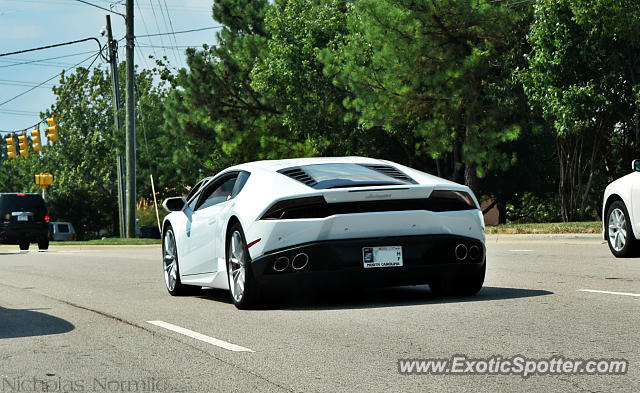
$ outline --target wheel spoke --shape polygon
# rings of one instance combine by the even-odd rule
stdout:
[[[618,232],[616,235],[616,244],[618,251],[622,249],[624,246],[624,239],[621,232]]]
[[[170,275],[173,279],[175,281],[177,277],[177,273],[176,264],[174,263],[172,263],[170,270]]]
[[[617,252],[621,252],[626,246],[628,234],[627,227],[627,215],[619,208],[614,208],[609,215],[608,226],[608,235],[611,248]]]
[[[228,270],[230,291],[234,301],[239,302],[242,300],[245,288],[245,268],[244,266],[246,258],[244,241],[241,234],[237,231],[234,231],[230,239],[229,244]]]
[[[178,278],[177,249],[174,235],[172,230],[168,229],[165,235],[163,243],[163,258],[165,283],[169,291],[174,291]]]

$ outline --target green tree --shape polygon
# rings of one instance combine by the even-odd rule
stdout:
[[[265,27],[270,36],[267,42],[267,50],[254,66],[251,75],[251,86],[259,93],[264,95],[281,114],[281,122],[292,134],[302,139],[313,140],[317,152],[330,155],[348,154],[352,150],[349,145],[351,133],[356,127],[355,122],[345,122],[346,111],[341,103],[349,94],[343,89],[333,85],[331,77],[323,75],[324,65],[319,58],[320,51],[338,41],[346,34],[346,7],[342,0],[282,0],[275,3],[266,14]]]
[[[369,129],[380,127],[402,140],[412,161],[425,155],[435,160],[438,174],[460,180],[463,167],[465,183],[477,190],[476,175],[482,176],[491,170],[504,170],[514,158],[497,147],[516,138],[519,131],[517,123],[511,123],[510,95],[511,70],[504,66],[504,58],[512,55],[509,45],[518,26],[518,12],[499,3],[462,0],[418,1],[390,0],[359,0],[351,3],[348,20],[349,36],[344,44],[324,52],[325,74],[335,75],[335,83],[353,92],[354,97],[345,99],[345,105],[354,112],[363,127]]]
[[[47,171],[54,175],[54,183],[47,191],[47,203],[53,220],[67,220],[72,222],[78,231],[80,237],[94,236],[101,229],[114,226],[117,214],[116,149],[124,150],[124,130],[115,131],[113,118],[111,80],[110,75],[99,67],[89,71],[84,68],[78,68],[72,73],[63,75],[53,90],[57,100],[46,113],[41,114],[42,119],[55,112],[59,130],[59,142],[45,144],[41,153],[30,150],[30,157],[3,161],[0,182],[4,190],[35,192],[41,191],[34,183],[34,174]],[[172,187],[179,183],[177,174],[171,165],[173,152],[180,139],[171,139],[159,131],[163,122],[161,109],[166,95],[165,87],[153,83],[153,73],[143,70],[137,77],[137,150],[138,180],[137,195],[148,198],[152,196],[148,173],[155,173],[156,187],[160,193],[172,193]],[[125,67],[122,63],[120,70],[123,81]],[[40,125],[42,135],[46,125]]]
[[[215,0],[213,10],[214,19],[226,26],[216,35],[217,45],[211,47],[204,45],[202,50],[188,49],[187,54],[188,69],[181,69],[176,76],[169,79],[174,88],[168,98],[165,108],[166,129],[171,133],[187,136],[188,141],[177,158],[185,158],[185,168],[189,168],[189,174],[183,172],[185,180],[192,184],[204,169],[209,175],[235,163],[253,160],[311,155],[317,151],[313,141],[302,135],[293,135],[283,124],[281,111],[266,97],[252,87],[251,73],[256,63],[267,55],[269,35],[263,29],[265,11],[270,7],[266,0],[252,1],[249,7],[246,0]]]
[[[529,70],[521,76],[532,104],[540,108],[545,119],[553,125],[557,136],[556,145],[559,162],[559,191],[563,221],[584,217],[589,197],[594,183],[603,184],[595,179],[601,167],[603,153],[613,140],[619,140],[617,134],[630,132],[635,133],[635,152],[638,145],[638,115],[636,94],[640,75],[640,7],[637,2],[622,0],[575,1],[563,0],[540,0],[535,5],[535,17],[529,36],[532,50],[529,56]]]

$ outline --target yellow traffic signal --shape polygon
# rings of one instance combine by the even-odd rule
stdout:
[[[39,130],[36,125],[36,127],[33,131],[32,129],[31,132],[32,147],[34,151],[41,151],[42,149],[41,140]]]
[[[57,125],[55,121],[55,114],[52,114],[51,117],[50,117],[46,119],[46,123],[51,127],[46,127],[46,133],[47,139],[52,141],[53,142],[57,142],[59,139],[58,134]]]
[[[52,174],[48,173],[41,173],[35,175],[35,184],[40,186],[41,188],[45,189],[52,184],[53,178]]]
[[[6,138],[7,152],[8,159],[9,158],[16,158],[17,156],[16,148],[13,134],[11,134],[10,137]]]
[[[24,157],[28,157],[29,153],[28,152],[27,140],[26,131],[23,131],[22,135],[18,135],[19,149],[19,154]]]

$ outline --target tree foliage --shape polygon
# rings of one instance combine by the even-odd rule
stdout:
[[[149,175],[153,173],[159,197],[183,193],[200,178],[237,163],[255,160],[324,155],[361,155],[389,159],[469,185],[481,198],[495,200],[503,218],[573,219],[598,212],[603,189],[609,181],[625,173],[640,144],[638,100],[640,96],[640,5],[630,0],[540,0],[536,2],[473,0],[213,0],[211,17],[224,27],[199,49],[187,49],[187,68],[174,71],[157,58],[158,69],[139,71],[136,80],[137,196],[151,198]],[[32,176],[39,171],[53,172],[55,179],[47,197],[54,219],[70,219],[81,232],[95,232],[114,223],[117,211],[115,162],[117,152],[124,150],[124,132],[114,130],[110,76],[100,67],[89,72],[81,68],[63,77],[54,89],[56,101],[43,116],[55,111],[60,128],[60,143],[46,145],[42,153],[32,152],[28,159],[7,160],[3,150],[0,186],[5,191],[38,191]],[[120,64],[120,79],[124,81],[124,64]]]
[[[560,165],[559,191],[564,221],[584,216],[588,198],[601,163],[602,152],[615,133],[635,133],[635,151],[638,144],[638,114],[636,93],[638,89],[640,66],[640,7],[637,2],[623,0],[573,1],[542,0],[536,3],[534,20],[529,36],[532,49],[529,59],[529,68],[523,75],[526,91],[533,104],[540,107],[546,120],[552,124],[557,136],[556,146]]]
[[[380,127],[401,139],[412,158],[426,156],[444,162],[446,168],[438,170],[439,174],[458,179],[463,163],[466,170],[465,182],[475,187],[474,175],[484,176],[488,170],[505,170],[514,158],[498,148],[501,144],[514,140],[519,133],[519,125],[512,120],[511,70],[507,67],[518,19],[518,12],[499,4],[462,0],[421,1],[387,0],[360,0],[352,3],[348,21],[349,35],[343,44],[337,44],[334,50],[325,52],[326,74],[335,74],[335,82],[353,92],[354,97],[345,99],[344,105],[352,111],[364,128]]]
[[[116,132],[113,119],[111,77],[101,67],[89,71],[84,68],[77,68],[73,73],[63,74],[53,90],[57,100],[48,110],[40,115],[43,119],[54,112],[58,126],[59,142],[49,142],[43,145],[42,153],[31,150],[29,157],[2,161],[1,188],[8,191],[41,192],[34,182],[34,175],[41,172],[53,173],[54,182],[47,190],[47,203],[52,220],[72,221],[80,237],[94,236],[103,228],[117,228],[117,206],[116,151],[124,151],[124,129]],[[137,77],[137,118],[138,196],[151,197],[149,173],[156,174],[156,188],[161,191],[175,186],[178,180],[171,168],[172,141],[164,134],[150,131],[158,130],[162,122],[161,114],[165,93],[162,86],[154,86],[152,73],[143,70]],[[120,68],[120,79],[124,80],[124,63]],[[145,128],[149,131],[145,138]]]

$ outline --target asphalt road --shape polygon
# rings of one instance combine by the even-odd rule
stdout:
[[[640,297],[632,295],[640,293],[640,259],[614,259],[603,242],[592,236],[578,238],[493,236],[488,239],[488,270],[484,288],[473,298],[435,298],[426,286],[370,290],[363,293],[297,294],[295,299],[266,310],[239,311],[230,303],[226,291],[206,290],[193,297],[169,297],[161,277],[160,246],[101,247],[53,247],[47,252],[17,252],[17,246],[0,246],[0,392],[25,391],[180,391],[184,392],[245,391],[358,391],[487,391],[640,391]],[[519,375],[401,375],[398,371],[398,358],[449,358],[457,354],[475,358],[524,356],[531,359],[558,356],[571,359],[622,358],[630,362],[626,375],[535,375],[525,378]],[[223,348],[226,343],[242,347],[240,352]]]

